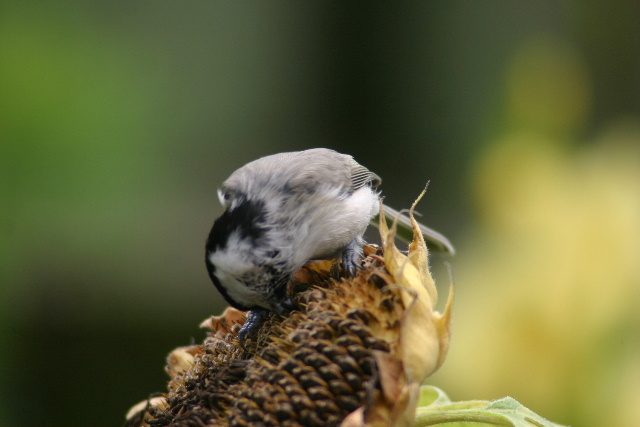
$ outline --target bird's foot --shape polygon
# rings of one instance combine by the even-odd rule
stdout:
[[[255,308],[250,311],[247,316],[247,319],[238,333],[239,342],[242,348],[245,348],[245,343],[247,339],[254,339],[261,324],[270,311],[272,311],[280,315],[284,315],[289,312],[298,308],[291,297],[286,297],[272,304],[273,310],[270,310],[263,308]]]
[[[246,321],[238,333],[238,337],[241,348],[245,348],[245,341],[248,339],[253,339],[256,334],[258,329],[264,318],[269,312],[267,309],[261,308],[255,308],[248,313]]]
[[[342,253],[342,263],[344,271],[351,277],[355,276],[359,269],[361,269],[361,262],[363,254],[363,241],[360,239],[355,239],[349,243]]]

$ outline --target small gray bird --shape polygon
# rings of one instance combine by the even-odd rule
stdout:
[[[356,273],[363,255],[364,233],[370,222],[379,214],[380,196],[376,188],[382,180],[348,155],[324,148],[316,148],[303,151],[282,153],[264,157],[249,163],[234,172],[223,184],[218,194],[225,211],[214,223],[206,243],[206,265],[212,281],[228,303],[237,309],[250,312],[239,334],[241,344],[254,333],[264,315],[271,311],[282,315],[296,308],[286,289],[292,274],[311,260],[341,258],[344,270],[352,276]],[[422,225],[422,230],[426,240],[440,250],[453,254],[453,247],[446,237]],[[409,218],[384,205],[385,213],[391,220],[399,216],[399,226],[411,229]]]

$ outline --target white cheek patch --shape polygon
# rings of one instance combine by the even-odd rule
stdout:
[[[220,277],[223,275],[234,276],[240,276],[253,267],[251,260],[253,250],[252,246],[240,238],[239,233],[236,231],[231,233],[224,248],[220,249],[209,254],[209,260],[216,268],[216,275]]]
[[[233,278],[227,278],[227,280],[221,281],[229,297],[235,301],[238,301],[247,306],[263,306],[266,308],[270,308],[264,305],[265,301],[265,297],[262,293],[247,287],[244,283],[240,282]]]
[[[255,264],[252,260],[253,251],[256,249],[240,237],[238,232],[235,232],[230,235],[225,248],[208,254],[208,258],[215,268],[215,274],[218,279],[231,299],[240,302],[244,305],[251,306],[264,306],[265,298],[261,287],[257,286],[253,289],[249,288],[242,282],[236,278],[241,277],[255,268]],[[234,250],[227,250],[232,247]]]

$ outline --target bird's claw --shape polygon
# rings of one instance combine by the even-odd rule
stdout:
[[[343,268],[347,275],[352,277],[356,275],[358,271],[362,268],[361,264],[362,254],[362,242],[357,239],[347,245],[342,254],[342,262]]]
[[[253,309],[248,313],[246,321],[238,333],[238,338],[240,345],[244,350],[245,347],[245,343],[247,339],[253,339],[256,335],[257,331],[265,316],[268,312],[268,310],[260,308],[256,308],[258,309]]]

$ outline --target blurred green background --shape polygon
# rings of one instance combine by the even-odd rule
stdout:
[[[214,190],[236,167],[265,154],[323,146],[345,151],[382,176],[388,204],[405,209],[430,179],[429,194],[420,207],[425,222],[448,235],[460,251],[453,260],[457,288],[453,342],[446,364],[429,382],[446,390],[452,399],[492,399],[509,395],[553,421],[580,426],[635,425],[640,418],[640,87],[640,13],[636,0],[349,3],[318,2],[2,1],[0,11],[0,426],[120,425],[129,406],[166,387],[165,358],[170,349],[203,339],[198,323],[226,306],[205,274],[203,244],[214,218],[221,213]],[[431,260],[440,285],[449,285],[441,256]]]

